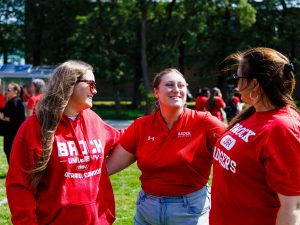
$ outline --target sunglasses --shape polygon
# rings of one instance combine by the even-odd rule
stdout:
[[[249,78],[246,76],[238,76],[237,72],[236,74],[235,72],[233,75],[232,73],[232,78],[237,80],[241,78]]]
[[[93,92],[91,91],[96,90],[96,82],[92,80],[77,80],[76,83],[83,82],[89,84],[90,91]]]

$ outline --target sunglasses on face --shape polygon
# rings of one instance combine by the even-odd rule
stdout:
[[[232,76],[233,79],[237,80],[241,78],[247,78],[249,77],[243,76],[238,76],[237,72],[236,74],[235,72]]]
[[[77,80],[76,83],[83,82],[89,84],[90,91],[96,90],[96,82],[92,80]]]

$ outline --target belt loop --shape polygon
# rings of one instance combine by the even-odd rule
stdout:
[[[142,201],[145,201],[145,199],[147,195],[142,189]]]
[[[183,207],[186,208],[187,208],[188,204],[187,197],[186,196],[182,196],[183,200]]]

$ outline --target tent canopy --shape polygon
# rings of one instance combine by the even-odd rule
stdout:
[[[41,66],[33,67],[31,64],[19,65],[5,64],[0,67],[0,78],[27,78],[31,79],[38,78],[49,78],[50,76],[53,72],[55,68],[55,66]]]

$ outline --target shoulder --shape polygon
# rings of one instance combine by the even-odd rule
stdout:
[[[268,130],[272,133],[277,132],[275,133],[280,133],[284,135],[288,133],[293,133],[298,136],[300,135],[300,115],[294,110],[289,107],[283,107],[275,113],[274,112],[273,118],[269,124],[268,126]]]
[[[29,136],[33,134],[40,134],[40,123],[37,118],[35,113],[26,119],[25,120],[21,125],[19,129],[18,133],[22,134],[26,136]]]
[[[100,121],[104,122],[103,121],[99,115],[92,110],[90,109],[86,109],[81,112],[82,116],[86,119]]]

